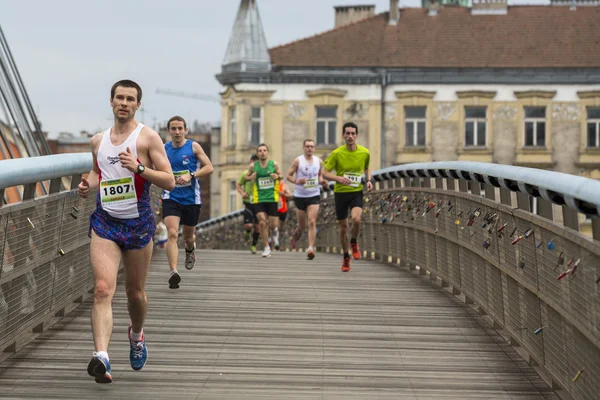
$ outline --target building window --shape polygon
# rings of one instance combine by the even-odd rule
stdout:
[[[600,108],[596,108],[589,107],[587,110],[587,148],[600,148]]]
[[[251,107],[251,119],[250,130],[249,141],[251,145],[258,146],[262,141],[262,107]]]
[[[237,129],[236,114],[236,108],[237,107],[233,106],[229,108],[229,146],[233,148],[236,144]]]
[[[236,188],[236,182],[237,181],[234,180],[230,181],[229,202],[229,212],[231,212],[236,211],[237,193],[238,195]]]
[[[317,118],[316,125],[316,133],[317,145],[334,145],[336,142],[337,120],[337,106],[316,106],[316,113]]]
[[[422,106],[416,107],[405,106],[405,120],[406,142],[406,147],[424,147],[426,140],[426,107]]]
[[[486,147],[486,115],[487,107],[481,107],[467,106],[465,109],[465,147]]]
[[[525,114],[524,131],[524,146],[529,147],[546,147],[546,107],[524,107]]]

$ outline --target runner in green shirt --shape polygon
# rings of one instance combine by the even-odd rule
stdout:
[[[251,250],[252,254],[256,254],[256,245],[260,236],[258,225],[258,221],[255,214],[252,198],[254,182],[245,180],[247,174],[247,170],[242,173],[242,174],[236,184],[236,190],[243,198],[243,202],[245,207],[244,214],[244,226],[246,238],[249,242],[252,229],[254,226],[254,231],[252,234],[252,239]],[[254,153],[249,160],[253,162],[258,161],[258,156]]]
[[[343,138],[346,144],[333,151],[325,161],[323,175],[325,179],[336,182],[334,188],[336,215],[338,222],[342,249],[344,253],[341,270],[345,272],[350,271],[350,255],[348,251],[348,241],[347,237],[348,227],[348,209],[351,209],[352,228],[350,246],[354,260],[360,259],[361,255],[357,241],[360,230],[361,220],[363,209],[363,187],[361,180],[363,172],[367,180],[367,190],[371,191],[373,187],[369,168],[370,160],[370,154],[368,149],[357,144],[358,128],[356,124],[349,122],[343,125]],[[335,174],[331,173],[335,170]]]
[[[265,247],[262,256],[267,257],[271,257],[271,249],[269,243],[269,228],[272,233],[272,239],[276,248],[279,244],[279,233],[278,229],[279,225],[278,203],[279,197],[279,182],[282,178],[279,166],[275,161],[268,159],[268,148],[266,144],[262,144],[257,147],[256,153],[259,159],[255,162],[251,163],[244,179],[253,182],[252,200],[254,211],[258,220],[259,231]],[[270,221],[267,226],[267,216]]]

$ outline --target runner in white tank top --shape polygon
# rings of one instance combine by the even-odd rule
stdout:
[[[140,176],[121,166],[119,154],[129,148],[135,159],[137,160],[137,140],[144,125],[140,123],[121,145],[113,145],[110,138],[113,127],[104,132],[98,151],[97,162],[99,172],[99,189],[97,199],[97,206],[99,210],[103,210],[113,218],[124,219],[130,219],[137,218],[148,213],[152,214],[150,203],[149,189],[150,183]]]
[[[290,168],[287,177],[288,181],[295,185],[294,200],[297,214],[298,226],[292,235],[291,242],[292,248],[296,248],[296,242],[302,234],[305,228],[307,217],[308,219],[308,241],[307,256],[310,261],[315,257],[315,253],[314,249],[316,237],[316,220],[318,215],[320,196],[320,187],[323,183],[322,168],[322,163],[320,158],[314,155],[315,147],[315,141],[308,139],[303,142],[304,154],[295,159]]]
[[[130,362],[132,369],[139,370],[144,367],[148,354],[143,326],[146,315],[148,300],[144,289],[153,247],[151,243],[155,230],[154,214],[151,208],[149,190],[152,183],[165,190],[174,190],[175,180],[160,137],[156,132],[135,121],[135,113],[141,105],[142,91],[138,84],[127,79],[114,84],[111,89],[110,102],[114,116],[114,127],[94,136],[91,141],[93,159],[92,168],[87,177],[78,186],[79,197],[86,198],[90,191],[98,190],[96,208],[90,217],[90,257],[94,286],[93,304],[91,318],[95,350],[86,370],[99,383],[112,383],[111,367],[107,351],[112,334],[113,319],[112,302],[115,290],[120,261],[123,260],[130,321],[128,336],[130,344]]]

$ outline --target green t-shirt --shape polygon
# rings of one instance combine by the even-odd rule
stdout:
[[[254,162],[254,171],[256,174],[256,179],[253,183],[253,203],[257,203],[278,202],[279,198],[279,180],[271,178],[271,174],[275,173],[274,160],[269,160],[266,167],[262,167],[259,161]]]
[[[355,192],[362,191],[363,187],[361,181],[361,177],[365,169],[369,168],[370,160],[370,154],[367,148],[358,145],[355,151],[348,150],[345,144],[332,152],[324,163],[325,168],[331,172],[335,170],[337,176],[345,176],[353,181],[352,185],[348,186],[336,183],[334,187],[334,192],[339,193]]]
[[[247,181],[243,178],[247,175],[247,171],[244,171],[240,177],[238,181],[238,182],[243,188],[244,192],[248,193],[249,194],[249,198],[243,198],[243,203],[252,203],[253,188],[254,182],[255,181]]]

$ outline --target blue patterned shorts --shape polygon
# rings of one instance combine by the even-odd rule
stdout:
[[[111,217],[106,211],[97,208],[90,216],[90,227],[88,235],[91,237],[91,233],[92,229],[101,238],[113,241],[123,250],[132,250],[141,249],[150,243],[154,236],[156,227],[153,213],[151,209],[139,217],[132,219],[119,219]]]

